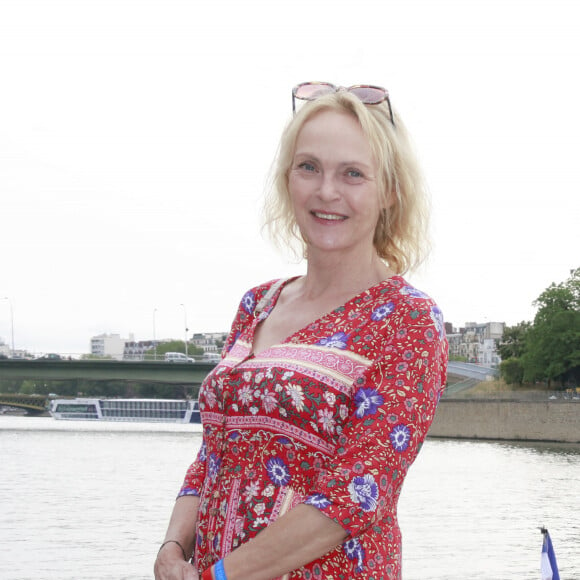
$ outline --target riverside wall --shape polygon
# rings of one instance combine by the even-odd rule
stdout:
[[[442,399],[439,404],[434,421],[429,432],[429,437],[537,441],[546,441],[580,443],[580,401],[568,400],[530,401]]]

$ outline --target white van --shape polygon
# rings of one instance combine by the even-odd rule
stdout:
[[[193,358],[189,357],[182,353],[176,352],[169,352],[165,354],[165,361],[172,363],[194,363],[195,361]]]

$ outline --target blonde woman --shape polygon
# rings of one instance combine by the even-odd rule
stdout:
[[[158,580],[370,579],[379,580],[401,578],[401,535],[397,521],[397,502],[403,481],[426,435],[446,380],[447,346],[441,312],[434,302],[401,277],[421,260],[426,246],[426,199],[420,171],[401,120],[392,110],[387,91],[377,86],[336,87],[328,83],[303,83],[292,90],[294,115],[281,138],[272,194],[266,203],[266,224],[280,244],[293,243],[306,259],[305,275],[261,284],[243,296],[220,362],[199,390],[204,440],[197,458],[188,470],[154,568]]]

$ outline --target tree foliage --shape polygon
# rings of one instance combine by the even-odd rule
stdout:
[[[527,321],[523,321],[514,326],[505,328],[501,341],[498,346],[497,349],[500,356],[503,361],[512,358],[518,359],[521,358],[525,351],[527,335],[532,325]]]
[[[185,341],[173,340],[164,342],[158,343],[156,349],[151,349],[145,353],[144,358],[146,360],[151,360],[155,359],[159,360],[163,360],[165,353],[170,352],[177,352],[185,354]],[[203,349],[188,343],[188,356],[200,356],[204,353]]]
[[[524,379],[528,381],[542,380],[570,383],[578,381],[580,377],[580,290],[580,267],[571,272],[567,280],[559,284],[554,283],[542,293],[534,303],[538,308],[533,325],[527,340],[527,347],[524,356]]]
[[[552,283],[538,298],[534,303],[538,309],[532,324],[523,322],[513,327],[507,328],[499,348],[500,355],[504,358],[501,368],[502,375],[507,382],[517,382],[518,372],[523,371],[523,381],[528,382],[545,381],[550,385],[553,381],[565,385],[570,384],[574,385],[580,383],[580,268],[571,271],[569,279],[558,284]]]
[[[515,384],[522,385],[524,376],[524,369],[521,360],[517,358],[509,358],[504,360],[500,364],[500,371],[502,376],[507,384]]]

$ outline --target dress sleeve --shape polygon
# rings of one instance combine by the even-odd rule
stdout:
[[[200,496],[206,470],[206,450],[205,433],[201,446],[196,459],[190,466],[187,471],[181,488],[177,497],[188,496]]]
[[[396,515],[396,504],[405,475],[418,454],[434,416],[436,406],[446,382],[447,344],[439,309],[430,301],[422,301],[420,307],[407,308],[394,329],[389,327],[381,354],[367,372],[355,384],[352,414],[340,437],[336,454],[320,473],[314,491],[304,502],[316,507],[339,524],[352,536],[360,535],[369,527]]]

